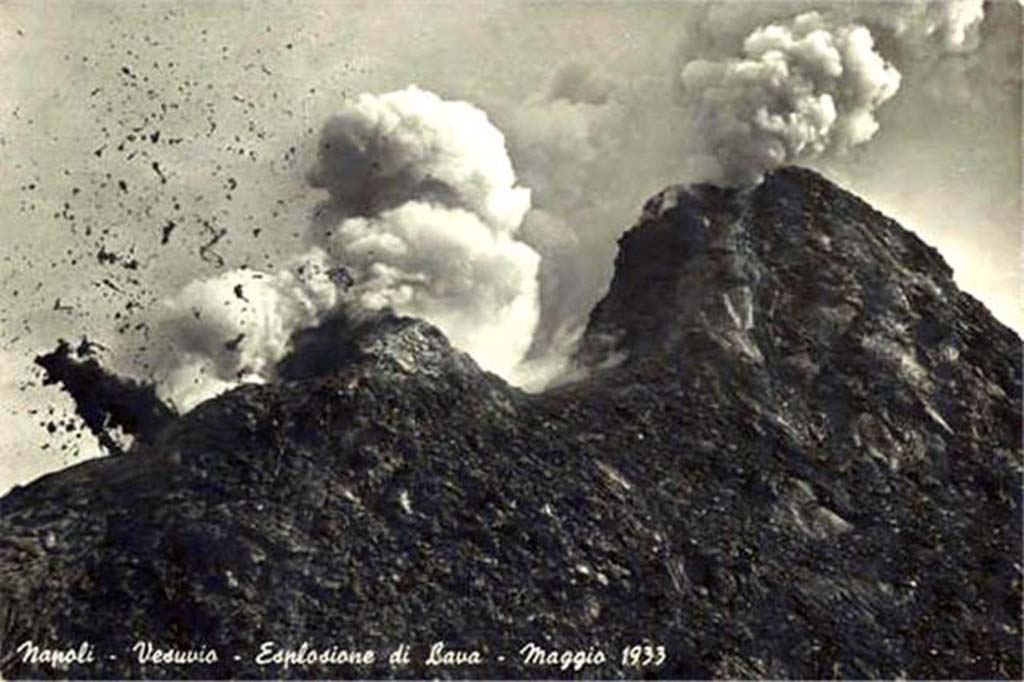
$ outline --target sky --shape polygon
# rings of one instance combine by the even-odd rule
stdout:
[[[324,124],[362,93],[385,94],[414,85],[445,100],[471,102],[503,135],[517,185],[531,190],[531,205],[514,236],[539,254],[540,317],[529,357],[539,368],[569,345],[609,282],[618,237],[634,222],[645,199],[672,183],[708,180],[710,162],[694,118],[696,94],[681,86],[681,72],[692,60],[735,60],[751,30],[815,9],[836,27],[859,21],[872,28],[876,50],[902,74],[899,90],[873,111],[878,130],[856,147],[801,160],[855,192],[937,247],[954,269],[958,283],[1019,333],[1024,327],[1020,302],[1021,72],[1021,9],[1016,2],[989,3],[963,43],[951,49],[920,3],[699,2],[148,2],[8,0],[0,3],[0,308],[0,491],[98,453],[96,443],[75,425],[70,402],[54,387],[43,387],[30,361],[62,338],[88,337],[105,345],[104,362],[140,378],[154,370],[154,312],[192,282],[244,268],[271,272],[310,248],[310,219],[327,195],[309,182]],[[907,17],[902,25],[881,15]]]

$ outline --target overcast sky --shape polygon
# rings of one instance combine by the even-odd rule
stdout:
[[[60,338],[87,335],[109,347],[115,366],[141,372],[145,311],[189,281],[231,267],[267,268],[298,251],[313,208],[324,196],[305,182],[321,125],[346,97],[419,85],[449,99],[468,100],[483,109],[503,132],[521,185],[532,188],[536,215],[527,221],[528,236],[565,260],[566,310],[585,310],[604,293],[618,237],[635,218],[644,200],[671,182],[703,180],[693,159],[678,81],[681,62],[696,57],[727,58],[754,26],[811,8],[857,14],[851,3],[738,3],[262,2],[52,2],[0,1],[0,244],[0,490],[96,452],[92,440],[75,432],[55,437],[41,424],[69,416],[69,404],[56,390],[40,388],[30,360]],[[937,246],[957,272],[958,283],[1019,332],[1024,326],[1020,305],[1020,7],[1012,2],[988,4],[975,44],[955,54],[919,54],[879,38],[879,49],[904,74],[900,91],[879,109],[880,132],[851,154],[810,163]]]

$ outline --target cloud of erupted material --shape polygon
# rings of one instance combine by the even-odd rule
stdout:
[[[273,378],[276,366],[291,348],[292,334],[317,323],[338,304],[376,311],[385,308],[424,319],[440,327],[456,347],[469,353],[483,368],[509,377],[529,347],[539,316],[537,275],[541,257],[516,236],[530,203],[530,190],[518,186],[502,135],[481,110],[467,103],[446,100],[412,85],[404,90],[380,95],[365,94],[344,105],[322,128],[317,162],[307,178],[314,187],[326,189],[330,196],[319,206],[309,232],[310,250],[274,273],[241,269],[193,282],[164,303],[157,327],[174,352],[165,352],[155,366],[162,395],[184,410],[241,382],[262,382]]]
[[[398,313],[420,317],[439,326],[455,346],[471,354],[483,368],[508,377],[528,349],[539,315],[537,275],[541,257],[517,237],[530,203],[530,190],[518,186],[503,136],[482,110],[466,102],[448,101],[413,85],[403,90],[380,95],[365,94],[345,106],[322,127],[318,162],[308,176],[312,185],[326,189],[331,196],[320,207],[310,238],[350,271],[353,282],[345,297],[368,309],[392,308]]]
[[[322,208],[342,217],[372,215],[414,200],[468,210],[499,232],[515,232],[530,206],[530,190],[516,186],[515,174],[501,133],[482,110],[466,102],[445,100],[414,85],[387,94],[362,94],[325,123],[321,134],[318,163],[308,174],[311,185],[326,189],[332,197]]]
[[[316,323],[337,304],[339,293],[326,255],[321,249],[314,249],[291,260],[280,270],[270,273],[247,269],[236,269],[211,278],[192,281],[174,296],[164,301],[157,315],[156,328],[169,347],[155,358],[155,376],[160,395],[182,411],[241,383],[262,383],[272,378],[277,363],[288,352],[292,333]]]
[[[694,137],[703,141],[707,151],[720,165],[719,177],[709,179],[729,184],[755,183],[768,169],[843,153],[871,139],[879,129],[876,111],[899,91],[902,75],[895,65],[883,57],[876,43],[876,35],[892,44],[894,56],[902,61],[931,61],[944,54],[968,52],[977,46],[979,25],[984,18],[983,0],[950,0],[946,2],[911,2],[892,4],[838,6],[826,12],[808,11],[785,21],[777,19],[753,29],[743,41],[739,56],[721,59],[696,58],[683,63],[680,78],[685,101],[695,122]],[[714,33],[714,21],[706,27]]]
[[[797,16],[787,24],[774,23],[754,30],[743,43],[742,57],[723,61],[693,60],[684,66],[681,76],[685,91],[697,99],[697,126],[721,165],[726,182],[757,182],[764,172],[783,165],[846,150],[870,139],[880,127],[874,112],[899,90],[901,74],[877,53],[870,30],[860,25],[832,26],[826,18],[814,11]]]

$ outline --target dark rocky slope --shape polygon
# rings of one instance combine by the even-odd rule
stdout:
[[[0,669],[5,677],[553,676],[1021,678],[1021,340],[955,286],[939,254],[869,206],[808,170],[785,169],[753,189],[670,188],[650,201],[640,222],[624,236],[610,292],[594,311],[578,360],[593,369],[587,379],[537,396],[526,395],[479,369],[427,323],[385,316],[356,322],[339,318],[301,337],[277,384],[237,389],[177,419],[125,457],[94,460],[39,480],[0,499]],[[384,650],[404,641],[415,645],[409,668],[327,666],[298,668],[256,667],[251,659],[263,640]],[[73,643],[87,639],[108,657],[63,671],[23,664],[11,648],[24,641]],[[523,666],[516,652],[528,640],[550,648],[603,647],[611,661],[578,673]],[[140,666],[127,651],[138,638],[181,647],[216,646],[222,654],[216,666]],[[428,644],[440,640],[485,654],[479,667],[429,668],[422,665]],[[620,647],[644,641],[666,646],[666,664],[641,670],[621,666]]]

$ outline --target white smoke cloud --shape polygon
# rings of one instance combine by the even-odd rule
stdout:
[[[686,94],[696,99],[696,122],[699,134],[721,165],[725,182],[755,182],[766,171],[788,163],[813,159],[828,153],[840,153],[869,140],[879,128],[875,111],[898,91],[901,74],[876,51],[872,35],[866,27],[857,24],[834,26],[816,11],[799,15],[787,24],[773,23],[755,30],[743,42],[742,57],[720,61],[692,60],[683,67],[681,78]]]
[[[326,189],[330,197],[321,204],[309,232],[310,250],[274,273],[240,269],[193,282],[163,304],[156,328],[170,349],[157,359],[154,373],[161,393],[183,410],[241,383],[260,383],[274,379],[277,365],[290,350],[293,334],[316,324],[337,305],[374,310],[389,308],[398,313],[424,318],[444,331],[455,346],[469,353],[483,368],[510,378],[528,349],[539,317],[538,284],[539,254],[516,237],[530,203],[530,191],[518,185],[502,134],[481,110],[465,102],[448,101],[412,85],[404,90],[378,95],[364,94],[343,106],[322,128],[317,162],[308,175],[311,185]]]
[[[276,364],[289,352],[291,333],[315,324],[337,303],[339,290],[331,277],[326,254],[321,249],[315,249],[294,259],[278,272],[270,273],[246,269],[233,270],[208,279],[192,281],[174,296],[164,301],[155,326],[171,349],[157,359],[155,370],[159,394],[183,410],[241,383],[262,383],[273,378]]]
[[[539,315],[537,274],[541,257],[517,236],[530,204],[530,191],[518,185],[503,135],[482,110],[468,103],[446,100],[413,85],[403,90],[379,95],[362,94],[326,123],[321,134],[318,162],[310,174],[311,185],[326,189],[331,196],[321,207],[311,238],[348,269],[354,281],[347,298],[370,310],[390,307],[398,313],[425,318],[443,330],[455,346],[471,354],[483,368],[508,377],[528,349]]]
[[[903,68],[907,58],[931,60],[948,55],[972,51],[979,46],[981,29],[986,13],[984,0],[901,0],[889,2],[837,2],[825,3],[815,0],[793,0],[786,2],[713,2],[697,6],[701,17],[689,25],[691,32],[682,48],[689,57],[720,58],[722,49],[737,45],[756,28],[773,23],[786,23],[798,14],[815,11],[829,18],[834,26],[857,24],[866,26],[880,43],[885,42],[884,54]]]
[[[412,84],[406,89],[379,95],[363,93],[324,125],[321,136],[318,162],[308,176],[312,185],[326,189],[332,198],[326,207],[341,215],[371,215],[411,200],[426,200],[474,212],[496,231],[515,232],[530,206],[530,190],[517,186],[514,170],[505,147],[504,137],[482,110],[466,102],[445,100]]]
[[[342,221],[327,243],[353,275],[354,284],[348,293],[367,309],[393,308],[396,312],[426,319],[443,330],[455,346],[470,353],[481,366],[508,378],[528,349],[538,318],[537,272],[541,257],[532,249],[506,232],[497,230],[470,211],[417,201],[410,201],[373,217],[355,217]]]

